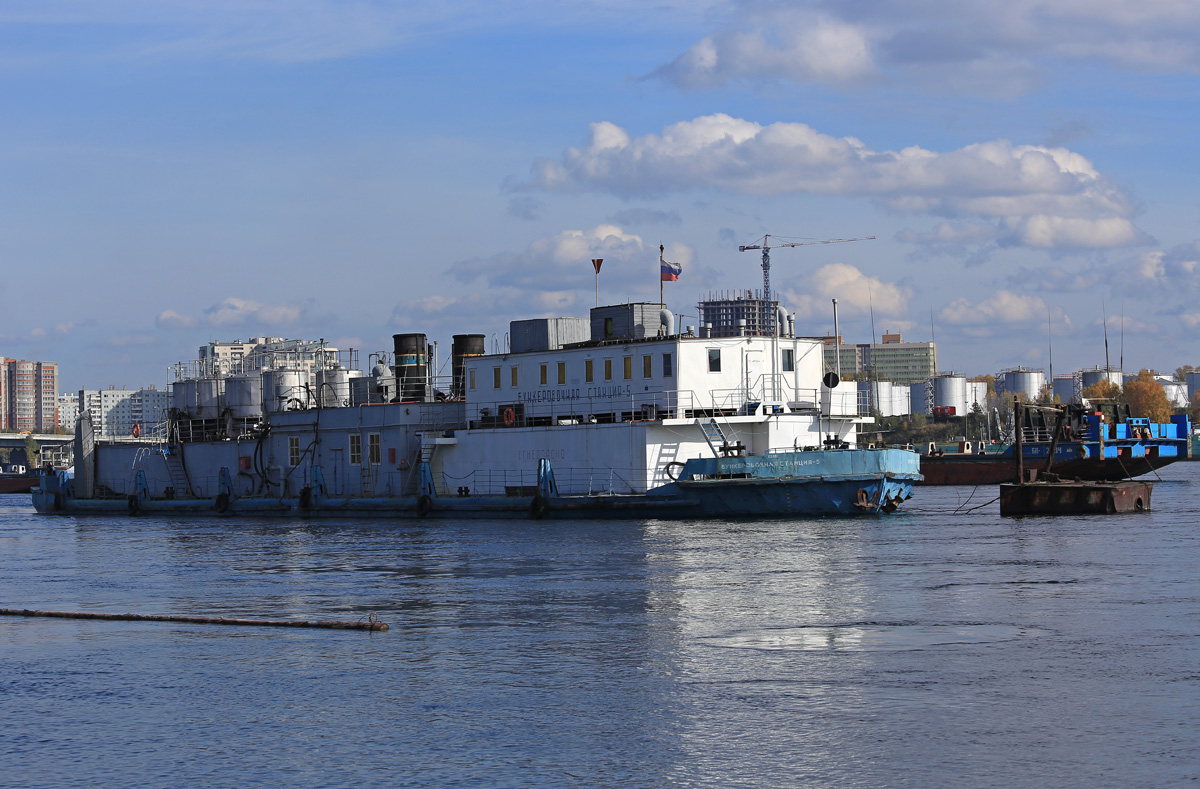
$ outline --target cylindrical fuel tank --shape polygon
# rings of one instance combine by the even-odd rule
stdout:
[[[215,419],[220,416],[224,379],[218,378],[203,378],[196,381],[197,388],[196,399],[196,405],[192,415],[197,419]]]
[[[466,359],[484,355],[486,351],[486,334],[461,334],[453,336],[452,351],[452,396],[459,399],[465,395],[465,387],[464,380]]]
[[[180,414],[187,414],[189,418],[195,418],[195,411],[197,400],[197,379],[187,379],[174,382],[172,386],[172,403],[175,410]]]
[[[426,335],[421,333],[394,334],[395,372],[402,401],[424,401],[427,381],[427,342]]]
[[[226,406],[233,418],[256,418],[262,415],[262,378],[260,374],[243,374],[229,377],[225,382],[225,396]]]
[[[308,396],[305,387],[307,382],[305,373],[292,370],[274,370],[263,374],[263,408],[265,413],[302,409],[307,407]]]
[[[954,409],[953,414],[959,416],[964,416],[969,410],[966,393],[966,378],[959,376],[941,376],[933,379],[934,389],[934,405],[944,407],[950,407]]]
[[[350,404],[350,385],[351,371],[339,366],[328,369],[322,370],[317,373],[317,398],[322,408],[342,407]]]

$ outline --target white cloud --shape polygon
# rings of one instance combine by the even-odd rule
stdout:
[[[267,305],[254,301],[233,297],[229,297],[205,310],[205,319],[208,324],[215,327],[233,327],[251,324],[262,324],[272,326],[279,326],[293,324],[299,320],[303,309],[294,305]]]
[[[847,316],[866,315],[872,311],[879,316],[901,316],[907,311],[912,292],[910,288],[867,275],[854,266],[843,263],[825,264],[802,281],[786,282],[781,290],[785,309],[793,309],[800,317],[831,315],[833,298],[838,298],[839,313]]]
[[[999,324],[1017,324],[1045,320],[1047,313],[1046,305],[1040,297],[1023,295],[1002,289],[980,302],[971,302],[964,298],[959,298],[940,311],[940,321],[959,326],[993,326]]]
[[[1094,168],[1087,158],[1068,150],[994,140],[940,153],[913,146],[897,151],[872,149],[856,138],[824,135],[804,124],[780,122],[764,125],[720,113],[674,124],[657,133],[635,138],[610,122],[593,122],[587,146],[567,149],[558,160],[537,159],[528,182],[509,185],[513,190],[574,191],[606,191],[622,197],[649,196],[695,189],[715,188],[737,193],[769,196],[799,193],[873,198],[895,212],[928,214],[955,219],[974,217],[977,221],[943,225],[942,234],[982,239],[994,234],[1005,244],[1045,249],[1118,247],[1144,242],[1145,237],[1132,222],[1134,202]],[[984,230],[978,220],[985,220],[994,229]]]
[[[623,277],[626,264],[641,262],[657,276],[657,255],[645,250],[642,237],[626,232],[616,225],[602,224],[587,230],[565,230],[555,235],[537,239],[520,253],[503,253],[490,258],[470,260],[452,264],[450,274],[463,283],[481,279],[489,285],[508,287],[540,294],[548,287],[584,287],[593,283],[594,271],[591,259],[604,259],[600,276],[602,285],[608,280]]]
[[[194,317],[182,314],[172,309],[168,309],[161,312],[157,317],[155,321],[157,327],[161,329],[172,330],[194,328],[198,322]]]
[[[1181,322],[1189,329],[1194,329],[1200,326],[1200,313],[1186,313],[1180,315]]]
[[[276,328],[294,326],[308,317],[308,305],[297,305],[293,304],[271,305],[236,297],[228,297],[205,309],[201,317],[183,314],[173,309],[164,310],[155,319],[156,326],[161,329],[174,330],[192,329],[202,323],[215,328],[234,328],[242,326]]]
[[[861,28],[826,15],[799,8],[775,7],[765,11],[753,10],[738,28],[721,32],[697,42],[674,61],[657,69],[653,75],[689,88],[711,87],[739,78],[777,77],[794,81],[842,84],[860,81],[876,72],[867,41]]]
[[[723,25],[650,74],[684,88],[705,88],[739,80],[773,80],[841,85],[867,79],[918,84],[922,89],[1010,97],[1030,91],[1053,74],[1055,62],[1105,62],[1130,71],[1200,74],[1200,6],[1180,0],[1065,0],[1048,4],[1042,0],[1014,0],[1004,3],[964,3],[957,0],[928,0],[918,5],[845,3],[840,0],[794,0],[774,3],[744,2],[732,4],[733,14]]]

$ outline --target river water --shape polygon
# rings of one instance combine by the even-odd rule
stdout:
[[[631,787],[955,786],[1197,786],[1200,765],[1200,463],[1180,463],[1162,470],[1150,514],[1000,519],[993,488],[919,488],[905,511],[892,517],[758,522],[429,521],[399,523],[40,517],[25,496],[0,496],[0,607],[121,613],[352,620],[375,614],[392,628],[386,633],[0,617],[0,786],[608,786]]]

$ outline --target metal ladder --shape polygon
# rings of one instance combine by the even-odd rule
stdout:
[[[193,494],[187,474],[177,450],[169,446],[163,448],[163,454],[171,484],[175,491],[176,498],[191,498]]]
[[[722,451],[728,444],[728,440],[720,426],[714,418],[710,418],[707,422],[700,422],[705,439],[713,453],[715,457],[722,457]]]
[[[410,470],[409,475],[404,488],[404,495],[413,496],[419,492],[421,483],[421,475],[420,471],[423,465],[427,466],[430,464],[437,447],[436,443],[423,443],[420,448],[417,459]]]

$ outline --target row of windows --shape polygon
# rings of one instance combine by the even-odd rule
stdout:
[[[381,439],[381,433],[368,433],[367,457],[369,465],[378,465],[382,462]],[[362,465],[363,457],[362,434],[349,434],[349,460],[352,465]],[[301,449],[299,436],[288,436],[288,445],[289,465],[294,467],[299,465],[303,454]]]
[[[781,368],[783,372],[793,372],[795,368],[794,348],[781,349]],[[721,372],[721,348],[708,349],[708,371]],[[673,359],[671,353],[663,353],[661,357],[661,371],[664,378],[673,378]],[[623,380],[631,380],[634,376],[634,356],[625,356],[621,359]],[[641,358],[641,376],[646,379],[653,378],[653,356],[644,354]],[[557,385],[567,385],[567,362],[556,362],[555,367]],[[584,380],[591,383],[595,380],[595,360],[587,358],[584,362]],[[614,380],[614,358],[604,358],[603,363],[603,380]],[[550,364],[544,363],[539,366],[539,385],[544,386],[550,384]],[[509,386],[516,389],[519,385],[519,366],[513,364],[509,369]],[[493,367],[493,389],[503,388],[503,367]],[[468,375],[468,388],[474,390],[476,386],[475,370],[471,369]]]
[[[654,356],[644,354],[641,358],[641,376],[646,379],[653,378]],[[673,359],[671,353],[663,353],[661,357],[661,371],[664,378],[673,377]],[[622,376],[624,380],[631,380],[634,376],[634,356],[624,356],[622,360]],[[592,382],[596,380],[595,360],[587,358],[584,362],[584,382]],[[567,385],[567,362],[556,362],[555,367],[557,385]],[[607,358],[603,360],[603,380],[614,380],[614,359]],[[550,384],[550,364],[544,363],[539,366],[539,384],[544,386]],[[509,368],[509,386],[515,388],[519,386],[519,366],[514,365]],[[498,366],[493,368],[493,389],[502,389],[503,368]],[[476,388],[475,371],[470,369],[468,386],[471,390]]]

